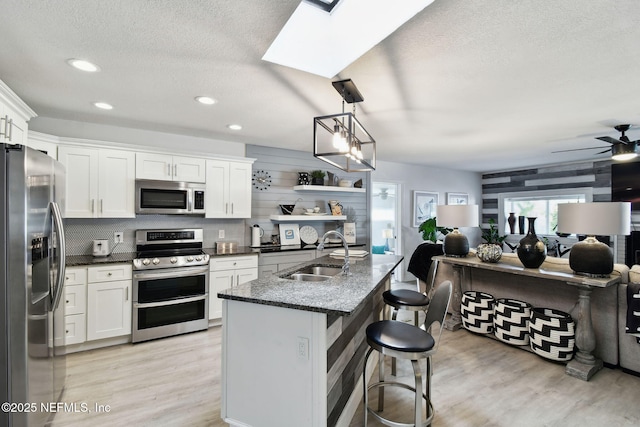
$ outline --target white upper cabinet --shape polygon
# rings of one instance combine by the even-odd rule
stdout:
[[[220,160],[206,160],[206,184],[205,203],[206,211],[205,216],[209,218],[251,218],[251,163]]]
[[[36,115],[13,91],[0,80],[0,143],[27,145],[27,129],[28,131],[27,121]]]
[[[192,182],[204,183],[206,178],[205,167],[205,160],[200,158],[177,156],[162,154],[139,152],[136,155],[136,178],[141,179]]]
[[[61,145],[58,149],[58,160],[66,166],[66,197],[65,218],[135,218],[135,153],[117,150],[88,148]]]

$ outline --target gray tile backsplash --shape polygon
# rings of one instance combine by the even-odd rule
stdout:
[[[109,240],[114,253],[135,252],[135,246],[134,235],[136,230],[149,229],[202,228],[204,232],[204,247],[213,247],[216,241],[223,240],[229,240],[238,241],[240,245],[244,245],[245,233],[245,219],[207,219],[203,217],[172,215],[140,215],[135,218],[80,219],[72,218],[65,219],[65,226],[66,248],[67,255],[92,255],[93,239],[105,239]],[[124,242],[114,248],[114,232],[124,232]],[[225,230],[225,239],[218,239],[219,230]]]

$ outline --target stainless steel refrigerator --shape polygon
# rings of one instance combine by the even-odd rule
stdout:
[[[55,402],[61,398],[66,372],[66,362],[64,356],[64,305],[60,302],[63,291],[65,261],[63,220],[60,213],[64,207],[65,170],[61,164],[41,152],[19,145],[0,144],[0,243],[0,357],[0,403],[8,402],[0,413],[0,426],[43,426],[54,413],[40,406],[41,402]],[[24,403],[35,404],[25,409]]]

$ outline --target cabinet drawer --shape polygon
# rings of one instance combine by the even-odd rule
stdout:
[[[65,286],[70,286],[83,284],[87,283],[87,267],[78,268],[70,267],[65,269]]]
[[[248,268],[257,268],[258,264],[258,256],[254,255],[254,256],[231,257],[227,256],[219,257],[212,257],[210,260],[210,269],[213,271],[218,271],[231,269]]]
[[[131,264],[111,264],[109,265],[88,267],[88,281],[92,283],[132,279],[132,268]]]
[[[65,286],[64,291],[65,303],[65,307],[64,311],[65,315],[84,314],[86,309],[86,285],[76,285],[72,286]]]
[[[289,253],[269,254],[260,254],[260,261],[259,265],[267,265],[280,264],[284,262],[294,264],[312,260],[316,258],[315,251],[310,250],[306,251],[294,252]]]
[[[65,345],[69,345],[82,343],[86,341],[86,318],[84,314],[77,314],[65,316]]]

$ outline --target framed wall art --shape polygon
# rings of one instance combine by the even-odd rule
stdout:
[[[439,196],[438,192],[414,191],[413,194],[413,204],[414,208],[413,215],[413,227],[419,227],[421,223],[430,218],[434,217],[436,214],[436,207],[438,203]]]
[[[469,201],[469,195],[466,193],[460,193],[450,192],[448,193],[447,194],[447,204],[450,205],[467,205]]]
[[[300,245],[301,243],[298,224],[286,224],[282,223],[279,225],[280,235],[280,244],[284,246],[289,245]]]

